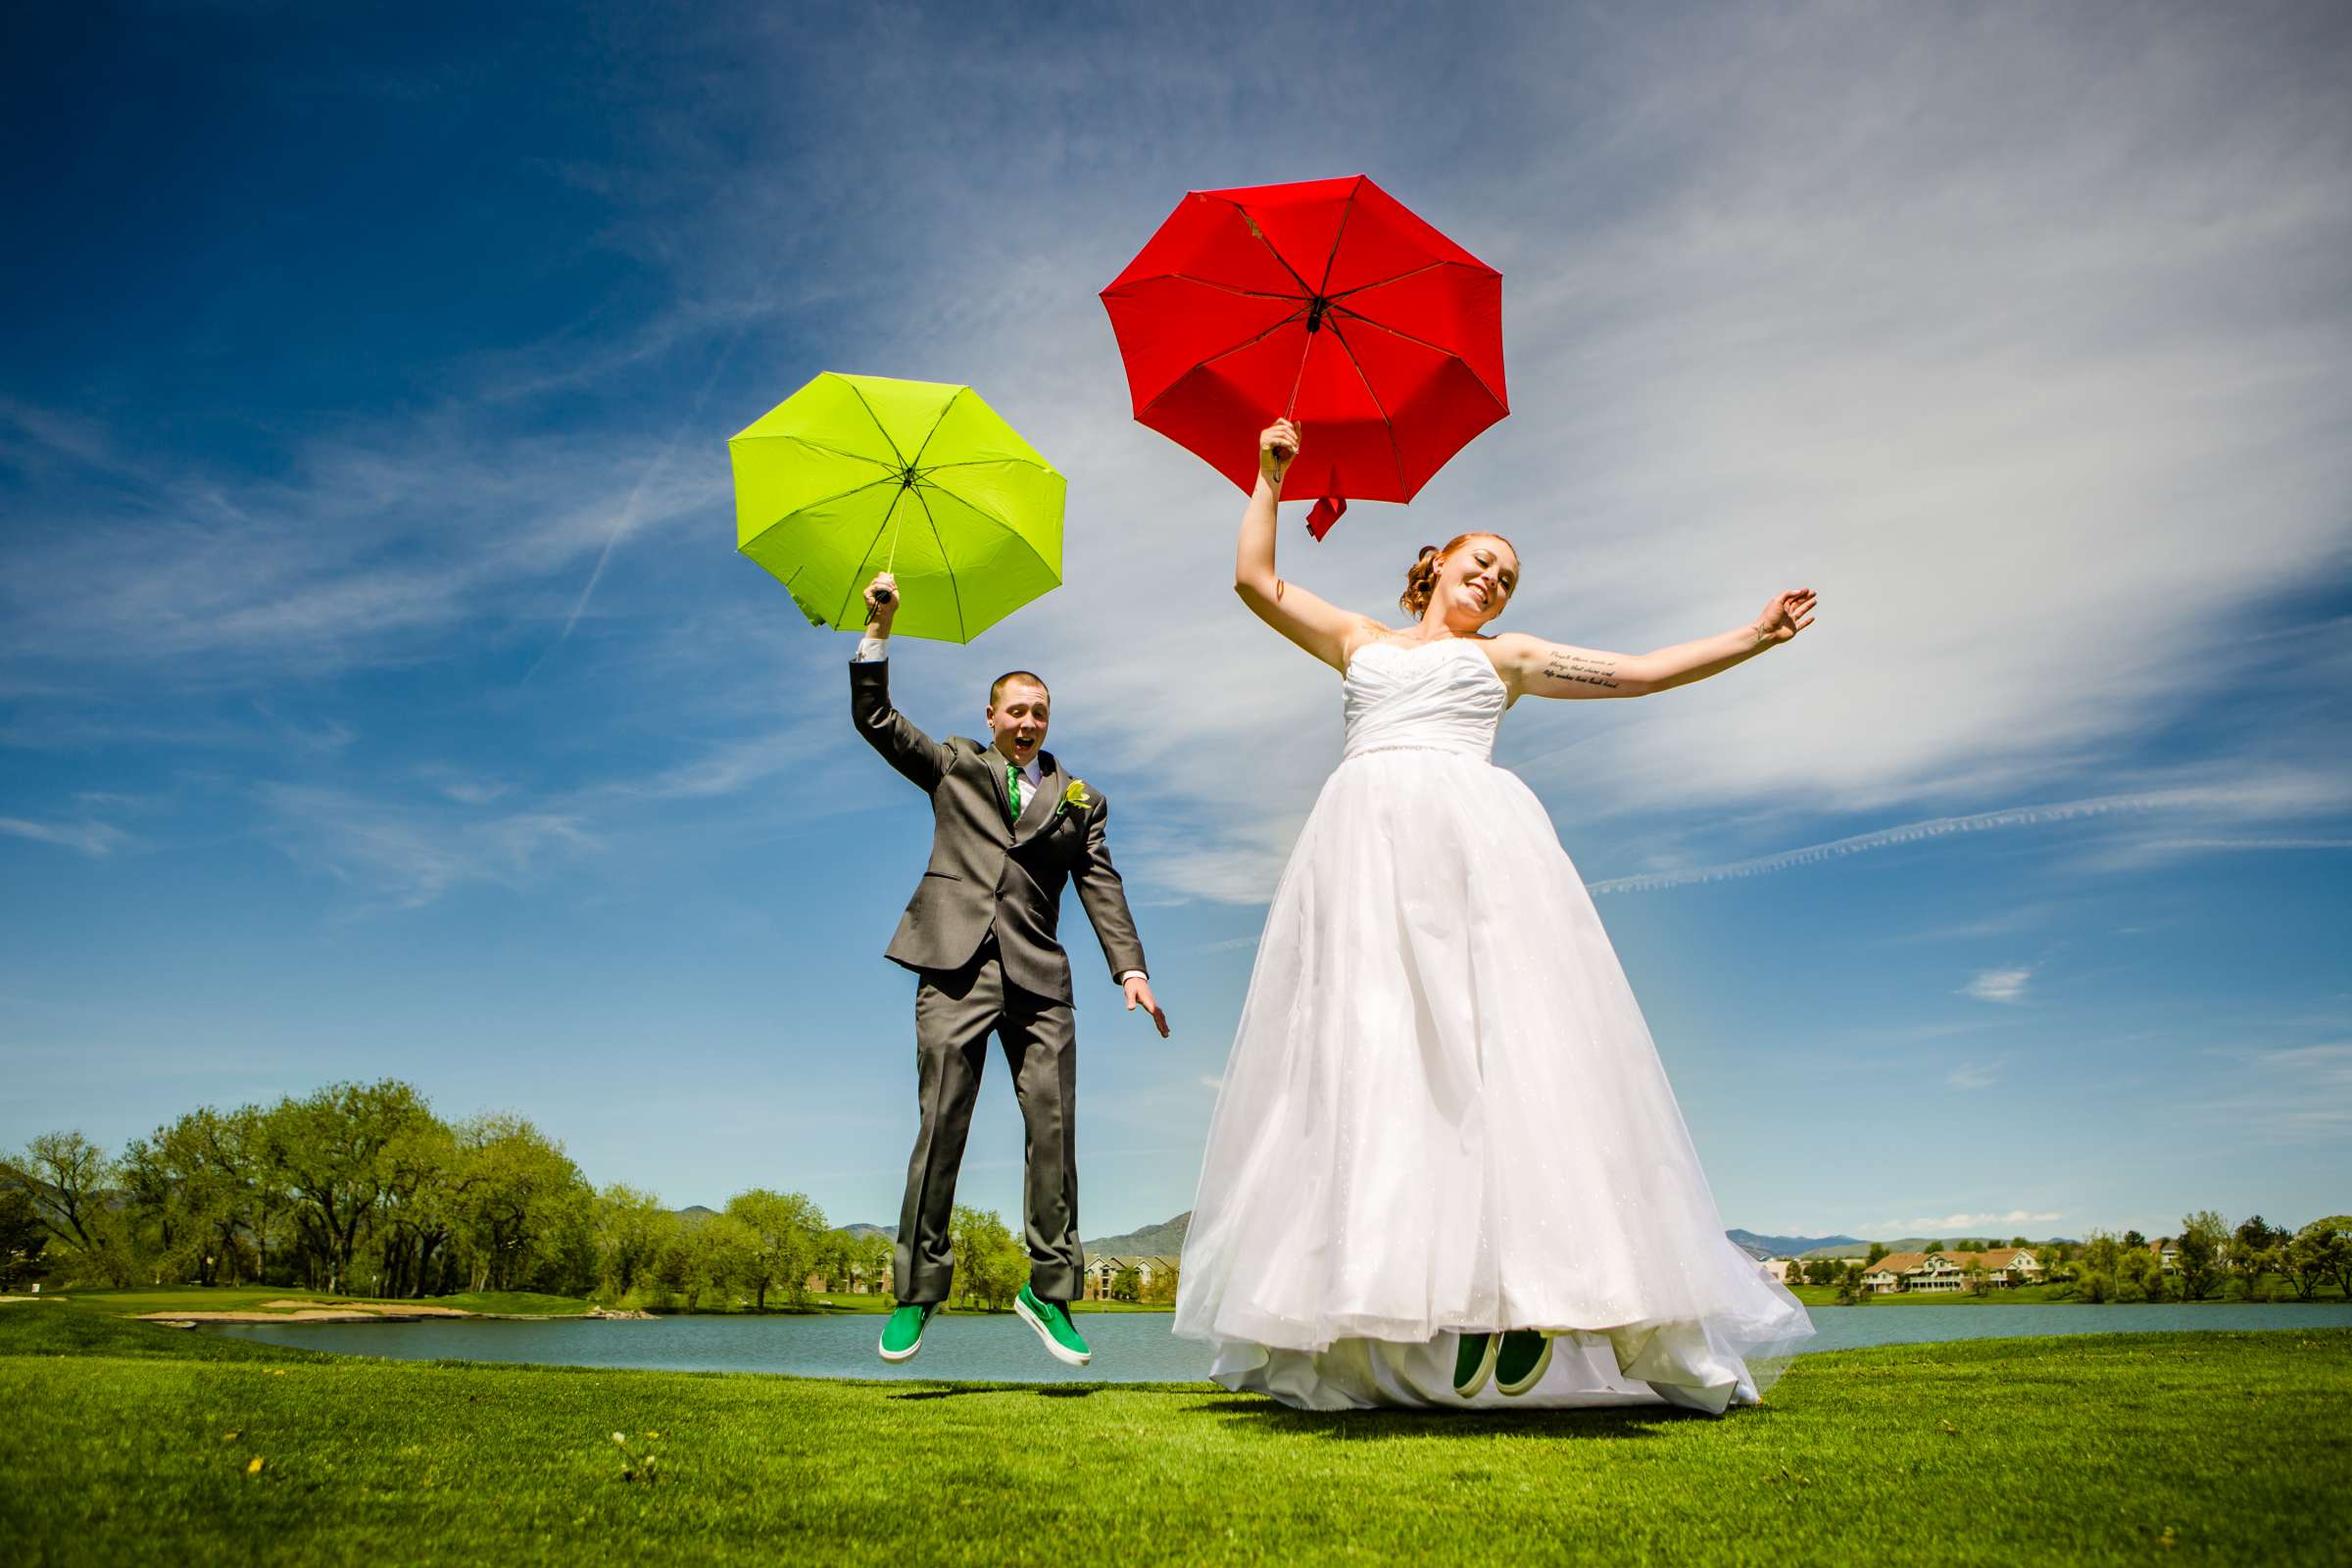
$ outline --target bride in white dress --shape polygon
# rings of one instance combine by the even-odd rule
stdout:
[[[1752,626],[1637,657],[1482,631],[1509,604],[1521,564],[1500,536],[1476,532],[1420,553],[1401,602],[1416,623],[1399,631],[1336,608],[1275,575],[1275,504],[1299,432],[1281,420],[1260,436],[1260,477],[1240,530],[1235,587],[1257,616],[1343,674],[1346,743],[1275,891],[1212,1122],[1182,1265],[1174,1332],[1214,1346],[1213,1379],[1315,1410],[1388,1404],[1475,1407],[1662,1401],[1714,1412],[1756,1400],[1788,1348],[1813,1331],[1799,1302],[1728,1238],[1641,1011],[1585,888],[1534,793],[1490,759],[1496,725],[1517,697],[1639,697],[1711,676],[1793,637],[1812,620],[1813,591],[1780,593]]]

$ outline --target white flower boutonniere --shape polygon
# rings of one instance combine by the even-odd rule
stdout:
[[[1084,779],[1073,779],[1068,785],[1056,809],[1056,816],[1066,811],[1074,806],[1083,809],[1093,804],[1093,798],[1088,794]]]

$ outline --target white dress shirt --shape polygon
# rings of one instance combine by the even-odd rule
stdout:
[[[1019,785],[1013,791],[1012,810],[1016,818],[1043,783],[1041,766],[1038,759],[1034,756],[1018,773]],[[862,636],[853,662],[882,662],[888,659],[888,637]],[[1148,978],[1144,970],[1136,969],[1122,972],[1117,979],[1122,984],[1130,978]]]

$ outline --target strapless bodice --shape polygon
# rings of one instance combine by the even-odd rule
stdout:
[[[1404,749],[1436,750],[1491,761],[1494,736],[1509,695],[1481,646],[1468,639],[1446,638],[1420,644],[1374,642],[1357,649],[1343,678],[1345,727],[1344,761],[1371,752]]]

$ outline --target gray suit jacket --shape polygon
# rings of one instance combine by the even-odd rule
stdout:
[[[935,742],[893,708],[888,693],[888,661],[851,663],[853,718],[859,732],[895,768],[925,791],[933,805],[935,827],[930,862],[886,952],[889,958],[915,970],[954,970],[969,960],[993,928],[1007,979],[1029,992],[1066,1002],[1072,1001],[1069,961],[1055,935],[1064,881],[1073,881],[1113,975],[1148,966],[1105,841],[1106,802],[1090,784],[1087,807],[1063,806],[1069,779],[1051,753],[1039,754],[1042,782],[1015,822],[1009,822],[1004,758],[991,745],[961,737]]]

